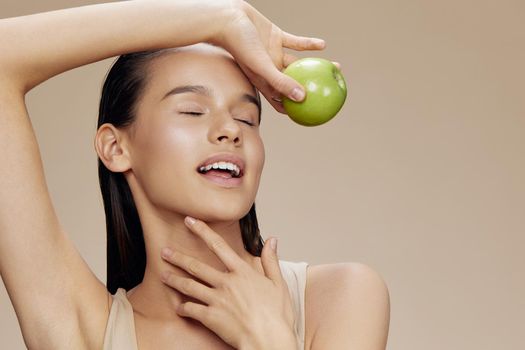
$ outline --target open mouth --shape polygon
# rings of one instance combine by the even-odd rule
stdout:
[[[244,174],[244,164],[242,160],[228,159],[211,159],[206,162],[198,167],[197,170],[200,174],[217,176],[225,178],[241,178]]]
[[[242,157],[240,155],[224,152],[223,153],[219,153],[209,157],[198,166],[196,170],[201,175],[207,180],[223,188],[234,188],[241,187],[245,170],[245,163]]]
[[[201,166],[196,170],[201,174],[211,176],[215,176],[225,178],[240,178],[244,175],[242,169],[235,164],[230,162],[216,162],[216,163],[205,165],[207,166]]]
[[[240,187],[243,181],[242,178],[243,174],[241,169],[230,166],[226,167],[220,165],[216,166],[213,163],[212,165],[204,166],[199,167],[197,170],[205,179],[221,187],[226,188],[235,188]]]

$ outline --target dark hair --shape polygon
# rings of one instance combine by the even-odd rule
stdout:
[[[108,170],[99,158],[98,163],[98,172],[106,219],[107,241],[107,290],[113,295],[119,288],[123,288],[127,291],[139,284],[143,280],[146,263],[146,253],[142,227],[130,188],[123,174]],[[132,125],[136,116],[136,105],[147,83],[147,65],[151,60],[167,51],[166,49],[126,54],[119,57],[113,64],[107,75],[103,85],[99,109],[99,115],[97,129],[105,123],[109,123],[118,128],[126,128]],[[248,213],[240,221],[240,228],[245,249],[254,256],[260,256],[264,242],[260,234],[254,203]],[[260,99],[258,91],[256,96]]]

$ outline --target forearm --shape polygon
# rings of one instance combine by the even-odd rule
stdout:
[[[17,85],[25,92],[53,76],[74,68],[124,53],[168,47],[182,46],[201,41],[207,41],[221,29],[221,18],[226,18],[224,12],[228,11],[220,1],[203,2],[197,7],[194,0],[134,0],[86,6],[0,20],[0,62],[3,72],[2,82],[9,80]]]

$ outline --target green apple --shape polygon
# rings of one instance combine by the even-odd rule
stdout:
[[[282,99],[284,109],[292,120],[301,125],[306,126],[316,126],[327,122],[335,116],[342,107],[345,101],[347,93],[346,83],[339,69],[330,61],[320,58],[303,58],[292,63],[282,72],[297,81],[305,88],[306,96],[304,100],[300,102],[296,102],[286,97]]]

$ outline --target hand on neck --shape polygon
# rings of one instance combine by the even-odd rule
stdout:
[[[178,320],[182,318],[175,313],[177,306],[187,301],[203,303],[168,286],[161,281],[161,273],[169,271],[179,276],[195,279],[198,283],[204,283],[181,268],[167,262],[161,258],[161,249],[167,247],[192,257],[220,271],[227,272],[227,268],[198,235],[190,231],[183,222],[184,216],[182,216],[170,225],[161,220],[147,220],[143,225],[147,259],[145,274],[142,282],[128,293],[128,297],[133,307],[134,311],[144,317],[149,318],[168,320]],[[238,221],[228,222],[207,223],[211,228],[225,239],[228,244],[242,259],[255,268],[260,264],[260,258],[253,256],[245,250]]]

